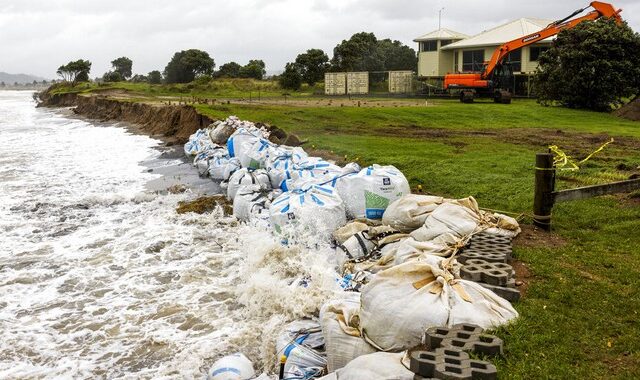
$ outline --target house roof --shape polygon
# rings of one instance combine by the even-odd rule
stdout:
[[[485,31],[476,35],[448,45],[442,48],[442,50],[447,50],[463,48],[502,45],[501,44],[515,39],[538,31],[544,28],[550,24],[552,20],[533,18],[521,18]],[[549,38],[544,41],[550,40],[553,38]]]
[[[431,32],[416,38],[412,41],[419,42],[433,40],[459,39],[457,40],[468,38],[469,36],[449,29],[443,28],[439,29]]]

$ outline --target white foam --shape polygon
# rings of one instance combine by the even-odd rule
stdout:
[[[318,241],[305,246],[283,247],[266,227],[239,225],[233,218],[223,216],[221,208],[205,215],[175,214],[176,203],[194,196],[188,193],[160,195],[144,193],[144,184],[158,176],[147,172],[138,162],[158,155],[155,139],[131,134],[113,124],[96,124],[68,117],[55,110],[35,109],[28,93],[0,92],[0,322],[0,378],[85,378],[90,377],[201,378],[217,357],[240,351],[253,360],[257,371],[273,368],[276,335],[287,321],[315,315],[322,303],[338,290],[331,248]],[[308,286],[291,286],[293,280],[304,278]]]

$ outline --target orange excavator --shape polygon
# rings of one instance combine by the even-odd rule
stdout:
[[[539,31],[505,43],[497,48],[489,61],[485,62],[483,71],[479,73],[446,74],[444,81],[444,88],[449,91],[456,90],[460,91],[460,100],[464,103],[472,103],[475,96],[492,97],[496,103],[510,104],[512,95],[509,89],[513,79],[513,72],[509,64],[505,59],[509,53],[558,34],[561,30],[571,28],[586,20],[596,20],[602,17],[613,18],[618,22],[622,22],[620,15],[621,9],[616,10],[611,4],[602,2],[594,1],[588,7],[577,10],[569,16],[550,24],[545,28]],[[593,10],[584,16],[572,19],[586,10],[592,6]]]

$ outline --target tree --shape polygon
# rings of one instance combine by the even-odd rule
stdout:
[[[215,73],[215,77],[226,78],[236,78],[240,77],[240,73],[242,66],[237,63],[232,61],[224,64],[220,66],[218,71]]]
[[[90,61],[81,59],[76,61],[72,61],[65,65],[63,65],[58,68],[57,73],[64,81],[70,82],[74,85],[79,82],[88,81],[89,79],[89,74],[91,67],[92,63]]]
[[[300,89],[303,80],[301,72],[299,66],[294,63],[287,63],[284,72],[280,75],[279,80],[280,86],[286,89],[296,90]]]
[[[324,79],[324,75],[329,67],[329,58],[323,50],[319,49],[309,49],[306,53],[300,54],[296,57],[295,63],[300,70],[303,80],[312,87],[315,83]]]
[[[396,40],[392,41],[390,39],[378,40],[378,55],[383,61],[384,71],[406,70],[417,71],[417,55],[415,50],[408,46],[407,46]]]
[[[121,72],[115,71],[109,71],[103,75],[102,80],[105,82],[119,82],[124,80],[124,79],[120,73]]]
[[[187,83],[193,81],[198,75],[211,75],[215,66],[214,60],[210,57],[208,53],[197,49],[191,49],[184,51],[176,52],[171,60],[167,65],[164,71],[164,76],[167,83]]]
[[[132,60],[127,57],[121,57],[111,61],[114,72],[118,72],[123,79],[126,80],[132,76]]]
[[[1,82],[0,83],[0,87],[6,87],[6,83],[3,81]]]
[[[571,108],[583,108],[601,111],[610,111],[611,107],[622,104],[622,99],[637,95],[640,91],[640,35],[634,32],[626,23],[618,24],[613,20],[601,19],[593,22],[583,22],[573,28],[564,30],[559,33],[551,48],[540,56],[539,65],[534,78],[534,88],[540,103],[547,105],[556,102]]]
[[[162,74],[161,72],[157,70],[152,70],[154,71],[149,72],[147,76],[148,82],[151,84],[158,84],[162,83]]]
[[[385,69],[383,61],[379,56],[377,37],[372,33],[361,32],[353,35],[349,40],[344,40],[334,48],[334,55],[331,61],[332,70],[337,71],[377,71]]]
[[[140,74],[135,74],[131,79],[131,81],[135,83],[148,82],[148,80],[147,76]]]
[[[266,66],[263,60],[250,60],[248,64],[244,66],[240,69],[240,77],[245,78],[251,78],[259,80],[263,79],[266,72]]]

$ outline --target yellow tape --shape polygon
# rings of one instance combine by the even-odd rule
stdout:
[[[555,154],[554,161],[554,165],[556,169],[565,170],[570,170],[574,171],[580,169],[579,165],[585,163],[590,159],[596,154],[600,152],[608,145],[614,142],[613,137],[610,140],[602,145],[597,149],[591,153],[584,159],[577,162],[572,159],[572,157],[563,152],[558,146],[554,145],[549,146],[549,149]]]

